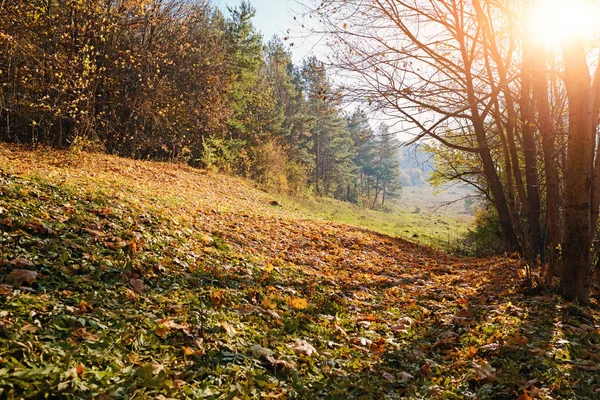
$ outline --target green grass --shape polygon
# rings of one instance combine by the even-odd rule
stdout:
[[[282,204],[295,209],[307,217],[346,224],[371,230],[388,235],[402,238],[442,250],[451,251],[461,247],[461,243],[472,223],[472,216],[423,212],[412,210],[405,210],[395,207],[387,211],[383,211],[366,209],[356,205],[328,198],[306,197],[304,198],[282,198]]]

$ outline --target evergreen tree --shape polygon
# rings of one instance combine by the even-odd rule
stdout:
[[[376,154],[375,151],[375,137],[368,120],[366,113],[360,109],[356,109],[348,118],[348,126],[355,150],[354,162],[358,168],[356,183],[351,201],[356,202],[360,202],[365,206],[370,206],[371,202],[370,199],[372,191],[372,186],[375,182],[375,172],[374,163]]]
[[[389,128],[386,124],[382,123],[379,128],[376,140],[376,154],[374,166],[376,178],[375,195],[373,201],[373,207],[378,201],[379,195],[381,195],[381,206],[383,207],[387,199],[398,197],[401,186],[399,178],[400,176],[400,165],[398,159],[397,150],[400,144],[395,136],[389,132]]]
[[[352,140],[345,120],[342,116],[328,80],[323,64],[314,57],[310,57],[303,66],[303,76],[307,95],[308,109],[314,120],[314,125],[310,130],[313,143],[314,166],[313,181],[317,194],[322,195],[335,195],[341,198],[346,197],[347,192],[346,188],[351,182],[355,166],[353,162]]]
[[[263,56],[263,46],[262,37],[251,22],[257,12],[248,1],[242,1],[238,7],[228,9],[231,14],[226,30],[229,57],[233,74],[233,85],[230,96],[231,115],[228,120],[231,138],[241,140],[251,145],[264,141],[278,121],[275,105],[266,75],[262,73],[265,63]]]

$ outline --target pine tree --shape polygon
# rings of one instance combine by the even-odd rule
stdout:
[[[389,127],[385,124],[381,124],[379,128],[376,140],[376,155],[374,164],[376,179],[375,195],[373,201],[373,207],[377,204],[379,195],[381,195],[381,201],[380,205],[383,207],[388,199],[394,198],[398,196],[401,188],[399,177],[400,177],[400,165],[398,159],[397,150],[400,144],[395,136],[389,132]]]

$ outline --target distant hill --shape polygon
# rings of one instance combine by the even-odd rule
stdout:
[[[427,181],[428,176],[434,169],[433,155],[423,150],[423,145],[419,143],[415,143],[407,146],[402,146],[398,149],[398,153],[400,161],[402,186],[404,187],[429,185]]]

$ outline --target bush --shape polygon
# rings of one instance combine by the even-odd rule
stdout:
[[[490,207],[484,207],[475,210],[474,215],[475,215],[474,226],[469,232],[465,240],[466,250],[468,254],[480,257],[495,255],[500,254],[506,251],[498,218],[494,210]]]
[[[265,186],[281,192],[288,192],[288,181],[286,173],[286,166],[288,162],[288,158],[283,148],[273,141],[270,141],[266,143],[253,148],[251,151],[252,157],[252,176],[256,181]]]
[[[298,194],[305,190],[307,183],[307,173],[306,168],[302,165],[289,159],[288,155],[284,148],[274,141],[271,141],[256,147],[251,150],[252,158],[252,176],[256,181],[265,186],[276,191],[294,194]]]

